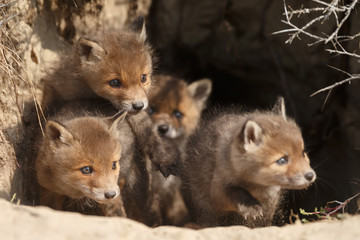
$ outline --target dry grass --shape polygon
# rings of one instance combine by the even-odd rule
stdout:
[[[11,2],[0,4],[0,75],[3,79],[3,84],[6,86],[12,85],[14,90],[14,94],[16,102],[16,105],[20,114],[24,114],[20,105],[18,95],[16,90],[17,88],[17,84],[20,80],[24,82],[29,86],[33,101],[34,102],[39,124],[42,132],[43,132],[43,128],[41,122],[41,118],[44,118],[44,115],[36,96],[36,93],[34,83],[26,69],[23,61],[17,52],[17,46],[15,45],[13,40],[10,36],[10,31],[11,31],[7,25],[7,23],[13,19],[15,20],[18,15],[17,13],[11,13],[11,7],[16,4],[18,0]]]

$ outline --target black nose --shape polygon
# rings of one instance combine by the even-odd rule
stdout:
[[[142,102],[136,102],[132,104],[133,109],[139,111],[143,109],[144,105],[144,103]]]
[[[105,196],[107,199],[111,199],[115,197],[116,196],[116,192],[114,191],[109,191],[105,193]]]
[[[314,173],[313,172],[309,172],[304,175],[305,177],[308,181],[312,181],[314,177]]]
[[[168,132],[169,128],[170,127],[166,124],[161,124],[163,125],[158,126],[158,131],[162,134],[166,134]]]

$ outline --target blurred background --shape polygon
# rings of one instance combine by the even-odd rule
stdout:
[[[17,193],[16,198],[20,199],[24,184],[22,167],[26,160],[24,139],[31,137],[33,127],[37,122],[34,99],[40,100],[42,96],[42,82],[55,66],[60,54],[67,53],[78,38],[94,30],[109,27],[122,27],[140,15],[146,16],[148,40],[154,47],[156,60],[155,73],[167,73],[183,78],[190,82],[205,76],[213,80],[213,91],[208,107],[236,105],[246,110],[257,109],[269,109],[279,95],[284,96],[288,115],[294,118],[302,130],[311,164],[318,175],[317,182],[305,191],[291,191],[286,198],[287,206],[297,212],[300,207],[310,211],[333,200],[343,201],[360,191],[360,88],[359,79],[311,97],[311,93],[347,78],[351,74],[359,74],[359,57],[349,55],[359,53],[359,41],[357,37],[340,43],[350,54],[329,53],[326,49],[333,49],[337,42],[324,43],[300,33],[289,45],[285,43],[294,31],[274,35],[271,33],[290,28],[281,20],[286,20],[284,5],[288,11],[301,10],[292,14],[291,23],[301,28],[319,16],[326,15],[326,5],[310,0],[291,0],[287,1],[265,0],[242,1],[238,0],[62,0],[29,0],[25,1],[5,1],[7,5],[1,7],[1,33],[1,47],[2,51],[0,75],[0,105],[2,112],[0,119],[1,134],[0,157],[0,197],[10,199]],[[337,29],[335,12],[305,29],[307,33],[326,38]],[[351,14],[341,26],[337,35],[350,36],[360,32],[358,5],[354,4]],[[351,201],[348,209],[352,214],[357,210],[356,201]],[[341,21],[347,12],[339,10],[336,15]],[[348,6],[355,1],[345,0],[342,6]],[[322,11],[305,11],[312,8],[322,8]],[[343,70],[339,71],[329,66]]]

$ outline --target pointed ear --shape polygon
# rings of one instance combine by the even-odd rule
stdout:
[[[54,121],[48,121],[46,125],[45,132],[46,137],[51,141],[57,143],[55,144],[61,143],[66,145],[70,145],[74,140],[74,138],[72,134],[67,130],[65,126],[61,125],[61,124]]]
[[[137,18],[131,23],[130,28],[133,31],[137,33],[139,33],[139,39],[141,42],[145,42],[147,36],[146,33],[145,20],[143,16],[140,16]]]
[[[99,61],[105,56],[106,52],[97,42],[81,37],[78,41],[77,46],[77,50],[79,55],[82,62],[93,64]]]
[[[255,122],[250,120],[248,120],[245,124],[243,132],[244,147],[245,151],[249,152],[253,151],[257,148],[258,148],[261,143],[263,139],[263,131],[261,127]]]
[[[280,96],[281,97],[278,97],[276,102],[272,110],[273,113],[279,115],[283,117],[285,121],[287,120],[286,116],[286,112],[285,107],[284,98]]]
[[[199,109],[203,109],[205,108],[205,104],[212,90],[212,83],[210,79],[201,79],[192,83],[187,86],[187,90],[190,96],[191,97],[195,100]]]
[[[118,138],[120,137],[119,134],[120,134],[119,131],[120,127],[124,120],[127,114],[127,112],[125,111],[121,111],[123,112],[120,112],[113,117],[113,120],[110,127],[110,133],[114,135]]]

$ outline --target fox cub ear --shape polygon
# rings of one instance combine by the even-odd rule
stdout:
[[[198,108],[202,110],[203,109],[205,108],[205,104],[212,90],[212,83],[210,79],[201,79],[192,83],[187,86],[187,90],[191,98],[192,98],[196,101]]]
[[[93,64],[99,61],[103,58],[106,53],[106,52],[97,42],[81,37],[78,41],[77,46],[77,50],[79,55],[82,62]]]
[[[256,150],[256,148],[258,148],[261,143],[263,139],[263,131],[261,127],[255,122],[250,120],[248,120],[245,124],[243,131],[243,135],[244,147],[245,151],[250,152]]]
[[[278,115],[280,115],[284,118],[285,122],[287,120],[286,116],[286,112],[285,107],[284,98],[280,96],[277,99],[277,100],[272,110],[272,112]]]
[[[123,112],[120,112],[113,117],[113,120],[110,126],[110,133],[117,137],[118,138],[120,138],[120,133],[119,131],[120,127],[124,120],[127,114],[127,112],[125,111],[121,111]]]
[[[139,33],[139,39],[141,42],[145,42],[147,36],[146,33],[145,20],[143,16],[139,16],[131,23],[130,28],[133,31],[137,33]]]
[[[60,143],[67,145],[71,145],[71,144],[74,140],[74,138],[72,134],[66,129],[66,127],[54,121],[48,121],[45,128],[45,134],[49,141],[53,142],[57,145]]]

